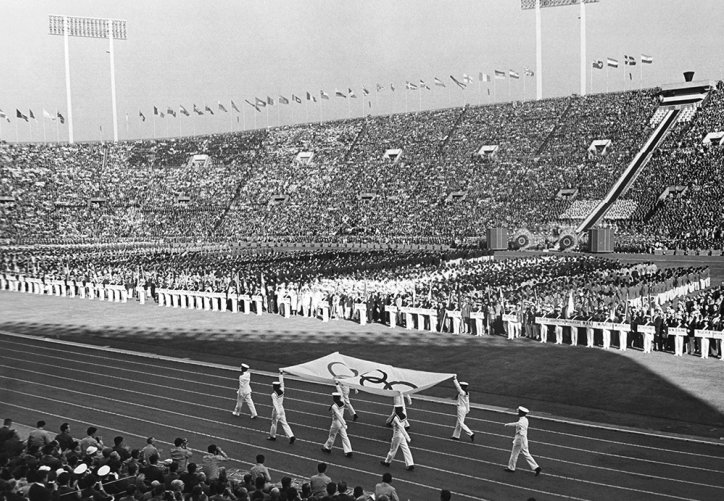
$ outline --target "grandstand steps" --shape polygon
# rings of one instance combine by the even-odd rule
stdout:
[[[551,130],[546,136],[543,140],[540,145],[536,150],[533,156],[536,157],[540,156],[545,150],[549,143],[551,138],[556,134],[559,129],[560,125],[565,122],[566,118],[572,107],[573,102],[571,97],[567,102],[566,106],[558,118],[554,126]]]
[[[456,120],[453,124],[450,130],[443,140],[440,144],[438,150],[438,155],[443,155],[445,149],[451,140],[459,126],[462,122],[468,109],[468,105],[465,105],[458,116]]]
[[[576,233],[581,233],[595,226],[606,214],[613,205],[629,188],[648,163],[654,152],[665,139],[678,120],[681,109],[670,109],[640,150],[608,192],[606,196],[581,224],[576,229]]]
[[[356,146],[364,135],[366,134],[368,126],[367,120],[364,120],[361,128],[350,145],[343,158],[343,162],[347,162],[349,159]]]

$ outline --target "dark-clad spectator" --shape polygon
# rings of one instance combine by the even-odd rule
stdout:
[[[124,437],[120,436],[116,436],[114,439],[114,445],[112,450],[118,454],[122,462],[124,462],[130,458],[131,456],[129,449],[125,444]]]
[[[164,480],[164,472],[162,468],[158,465],[159,458],[157,454],[152,454],[148,459],[148,463],[142,470],[145,476],[145,483],[149,485],[153,482],[156,481],[163,484]]]
[[[28,501],[52,501],[52,491],[45,486],[48,478],[48,473],[49,469],[43,469],[46,467],[41,467],[41,469],[28,473],[28,481],[31,482],[30,486],[27,492]]]
[[[2,426],[0,429],[0,456],[10,457],[11,456],[15,456],[19,454],[23,447],[19,435],[12,427],[13,421],[9,418],[5,418]]]
[[[452,496],[450,491],[446,489],[442,489],[440,493],[440,501],[451,501],[451,496]]]
[[[70,427],[69,423],[63,423],[60,427],[60,433],[55,436],[54,440],[59,443],[59,447],[61,452],[72,448],[73,446],[74,440],[70,433]]]
[[[335,501],[356,501],[351,495],[347,494],[348,488],[347,482],[343,481],[339,481],[337,485],[338,494],[334,498]]]
[[[56,476],[57,487],[53,493],[53,501],[78,501],[81,499],[80,490],[76,487],[70,487],[71,475],[69,472],[65,471]]]
[[[181,475],[180,479],[184,484],[184,493],[190,494],[193,488],[194,487],[202,482],[202,478],[201,474],[197,470],[197,465],[194,463],[189,463],[187,467],[187,472]]]

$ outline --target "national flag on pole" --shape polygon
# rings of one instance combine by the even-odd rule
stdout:
[[[289,104],[289,100],[285,97],[280,95],[278,99],[279,103],[282,104]]]
[[[618,68],[619,66],[619,61],[616,59],[608,57],[607,60],[607,64],[609,67]]]
[[[519,79],[520,77],[519,73],[511,69],[510,68],[509,73],[510,78],[515,79]]]
[[[524,71],[525,76],[532,77],[534,76],[534,73],[530,68],[526,67],[525,66]]]
[[[198,108],[194,103],[193,107],[193,111],[199,115],[203,115],[204,113],[200,110]]]
[[[419,86],[428,90],[431,90],[429,86],[421,79],[419,83]]]
[[[245,102],[255,109],[258,113],[259,112],[261,111],[258,106],[257,104],[250,102],[250,101],[245,99]]]
[[[255,105],[258,107],[265,107],[266,105],[266,101],[257,97],[255,99]]]
[[[161,118],[164,118],[165,117],[164,112],[160,111],[159,114]]]
[[[231,100],[231,104],[232,110],[237,111],[235,112],[240,112],[239,108],[237,106],[234,102],[235,101]]]
[[[299,97],[293,94],[292,95],[292,100],[300,104],[302,103],[302,99]]]
[[[57,112],[57,116],[61,124],[63,124],[65,123],[65,119],[63,115],[59,112]]]
[[[267,96],[267,101],[266,101],[268,105],[273,106],[274,104],[274,99],[269,96]]]
[[[407,81],[406,84],[406,89],[411,90],[417,90],[417,85],[411,82]]]
[[[602,60],[592,61],[592,67],[595,69],[602,69],[604,66],[604,64]]]
[[[344,93],[337,89],[335,89],[335,96],[337,97],[346,98],[346,95]]]
[[[480,73],[480,80],[483,82],[491,82],[491,78],[489,74],[485,73]]]
[[[457,80],[454,76],[450,75],[451,80],[462,89],[465,89],[466,87],[467,86],[463,83]]]
[[[214,115],[214,113],[212,109],[207,105],[206,104],[204,110],[209,113],[209,114]]]
[[[29,110],[29,118],[35,120],[36,120],[36,117],[35,117],[33,112],[30,108]]]
[[[217,101],[218,107],[218,109],[226,113],[227,112],[228,112],[226,108],[224,106],[220,101]]]
[[[444,83],[437,77],[434,77],[434,85],[437,86],[442,87],[446,87]]]
[[[1,109],[0,110],[0,118],[7,118],[7,114]]]
[[[351,98],[357,98],[356,94],[354,92],[351,88],[348,88],[348,96]]]
[[[190,114],[187,110],[183,105],[180,105],[179,110],[180,113],[188,117]]]
[[[495,79],[504,79],[506,78],[506,74],[505,71],[496,69],[495,71],[494,69],[494,75]]]
[[[625,55],[624,54],[625,64],[626,65],[628,65],[632,66],[637,64],[636,60],[633,56]]]
[[[166,113],[171,116],[176,117],[176,112],[170,107],[168,107]]]
[[[312,99],[312,97],[311,93],[307,91],[306,94],[306,100],[308,101]]]
[[[42,109],[43,117],[52,121],[53,121],[57,118],[51,114],[46,110],[44,108]]]
[[[370,94],[370,91],[363,86],[362,89],[363,94],[366,96]]]
[[[395,90],[394,84],[392,83],[390,83],[390,88],[393,93]]]
[[[159,111],[157,107],[155,105],[153,108],[153,114],[155,115],[159,115]]]
[[[320,90],[320,98],[322,99],[329,100],[329,96],[324,90]]]
[[[644,55],[646,54],[641,54],[641,62],[644,64],[651,64],[653,63],[653,59],[652,56]]]
[[[466,74],[463,74],[463,76],[462,80],[465,84],[469,84],[473,82],[473,78]]]
[[[143,111],[139,110],[139,116],[142,122],[144,122],[146,121],[146,117],[145,116],[142,112]]]

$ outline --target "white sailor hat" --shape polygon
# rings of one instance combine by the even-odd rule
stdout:
[[[51,470],[50,466],[44,465],[43,465],[38,468],[39,471],[49,471]]]
[[[97,475],[101,477],[108,475],[110,472],[110,466],[108,465],[102,465],[97,471]]]
[[[516,409],[520,412],[522,412],[528,414],[530,412],[526,407],[520,406]]]
[[[332,395],[334,397],[342,397],[342,393],[338,392],[333,392]]]
[[[466,382],[459,382],[460,387],[461,386],[463,386],[467,387],[468,385],[468,383]]]
[[[247,369],[247,370],[249,369],[249,365],[248,365],[244,363],[242,363],[241,366],[242,369]]]
[[[87,447],[86,452],[88,455],[95,454],[98,450],[98,448],[94,446],[90,445],[92,446]]]
[[[281,382],[277,380],[278,381],[273,381],[272,384],[274,386],[281,386]]]
[[[85,463],[81,463],[73,470],[73,474],[80,475],[86,472],[89,466]]]
[[[57,476],[61,474],[66,472],[67,471],[63,468],[58,468],[55,472]]]

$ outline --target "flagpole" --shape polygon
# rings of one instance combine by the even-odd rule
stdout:
[[[408,113],[408,92],[409,90],[406,85],[405,92],[405,113]]]
[[[586,70],[585,66],[586,58],[586,15],[585,2],[581,0],[580,3],[580,72],[580,90],[581,96],[585,96],[586,92]]]
[[[643,64],[644,66],[643,60],[641,60],[640,65],[640,90],[642,90],[643,86]]]
[[[536,100],[542,100],[542,40],[541,15],[540,0],[536,0],[535,14],[536,30]]]
[[[73,118],[71,100],[70,66],[69,61],[69,35],[70,21],[68,17],[64,15],[63,20],[64,51],[65,61],[66,92],[67,108],[68,130],[69,143],[74,143],[73,126]]]
[[[609,91],[609,67],[608,60],[607,58],[606,73],[606,93],[610,92]]]
[[[589,87],[589,93],[592,94],[594,93],[593,88],[593,64],[591,64],[589,80],[590,80]]]
[[[19,137],[18,122],[17,117],[15,121],[16,135],[16,143],[19,143]]]
[[[43,128],[43,139],[44,144],[47,143],[46,131],[45,120],[46,120],[45,115],[45,110],[43,106],[41,105],[43,116],[42,126]]]
[[[527,95],[526,94],[526,76],[527,76],[524,71],[523,78],[523,102],[527,101],[526,100]]]
[[[56,115],[55,113],[56,121],[56,141],[58,144],[60,143],[59,138],[59,124],[60,120],[58,117],[58,113],[56,108]]]
[[[153,119],[153,136],[155,140],[156,138],[156,116],[154,112]]]
[[[482,83],[479,78],[479,104],[482,105]]]

